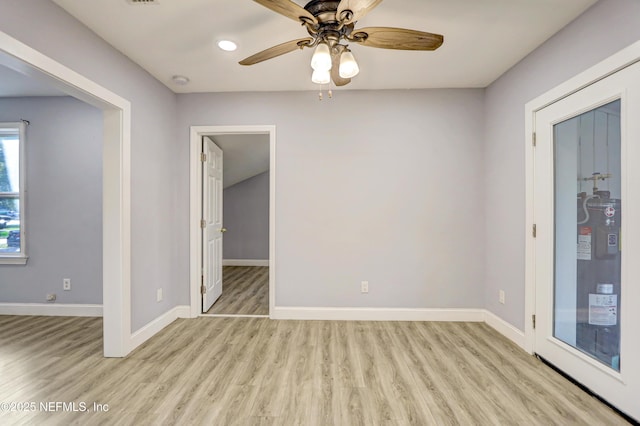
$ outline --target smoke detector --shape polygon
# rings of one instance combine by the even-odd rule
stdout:
[[[126,2],[133,5],[144,4],[158,4],[161,2],[158,0],[126,0]]]
[[[172,78],[173,83],[180,86],[183,86],[189,83],[190,81],[190,79],[184,76],[180,75],[174,75]]]

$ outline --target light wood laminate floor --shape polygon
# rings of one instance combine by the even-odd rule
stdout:
[[[422,425],[619,425],[627,423],[617,414],[482,323],[361,322],[313,321],[277,321],[261,318],[201,318],[177,320],[125,359],[102,358],[102,320],[97,318],[30,317],[0,316],[0,402],[49,402],[84,403],[93,410],[93,403],[108,404],[109,412],[41,412],[0,412],[0,424],[51,425]]]
[[[220,297],[206,313],[211,314],[269,315],[269,267],[243,266],[223,266],[223,291]]]

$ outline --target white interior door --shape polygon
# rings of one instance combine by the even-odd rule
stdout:
[[[224,230],[223,225],[223,199],[222,195],[223,187],[223,152],[209,137],[203,137],[203,193],[202,198],[203,222],[202,273],[202,311],[206,313],[222,293],[222,239]]]
[[[534,212],[537,234],[535,241],[535,311],[536,315],[535,352],[552,364],[631,417],[640,420],[640,340],[637,328],[640,323],[640,248],[640,108],[640,64],[634,64],[537,112],[535,116],[536,147],[535,152]]]

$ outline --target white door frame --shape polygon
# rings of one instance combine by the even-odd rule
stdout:
[[[534,210],[534,158],[533,135],[535,127],[535,116],[536,112],[594,83],[603,79],[628,66],[640,61],[640,40],[565,82],[529,102],[525,106],[525,152],[526,196],[525,231],[526,238],[525,255],[525,350],[532,354],[535,350],[535,338],[532,317],[535,313],[535,242],[532,234],[532,230],[535,223]]]
[[[190,259],[190,316],[194,318],[200,316],[202,306],[200,290],[202,265],[202,234],[200,226],[202,207],[202,168],[200,158],[202,137],[233,134],[269,134],[270,154],[269,187],[269,315],[273,319],[275,303],[276,272],[275,263],[275,212],[276,202],[275,198],[276,182],[276,129],[274,125],[241,125],[237,126],[190,126],[190,214],[189,225],[190,247],[189,253]]]
[[[103,150],[103,313],[103,348],[105,357],[125,357],[134,347],[131,337],[130,241],[130,170],[131,107],[130,102],[6,34],[0,31],[0,53],[7,55],[2,61],[4,65],[30,77],[41,80],[45,79],[47,83],[74,97],[102,110],[104,119]]]

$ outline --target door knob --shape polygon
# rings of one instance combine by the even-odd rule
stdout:
[[[225,228],[221,228],[220,231],[222,233],[226,232],[228,230]]]

